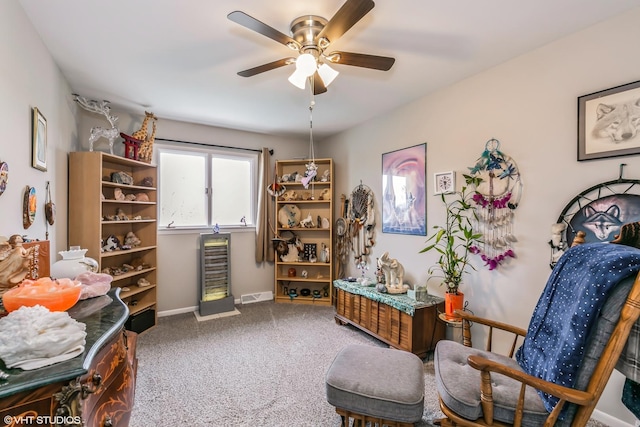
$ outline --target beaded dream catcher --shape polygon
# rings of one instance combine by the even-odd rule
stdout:
[[[523,184],[519,170],[514,160],[509,156],[500,151],[500,142],[493,138],[486,143],[485,148],[481,156],[470,170],[470,174],[476,184],[473,200],[476,205],[476,218],[474,226],[478,232],[483,233],[482,243],[471,248],[473,252],[479,254],[489,270],[494,270],[505,260],[509,258],[515,258],[515,252],[512,246],[517,240],[513,232],[514,212],[518,206],[522,193]]]
[[[351,241],[350,245],[354,253],[354,262],[360,267],[366,265],[368,256],[371,251],[371,247],[375,244],[374,237],[375,221],[373,192],[368,186],[362,184],[362,183],[352,190],[348,211],[349,224]]]

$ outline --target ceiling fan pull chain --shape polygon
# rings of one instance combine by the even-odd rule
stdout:
[[[311,92],[309,108],[310,117],[309,122],[310,135],[309,156],[310,162],[306,166],[306,175],[302,181],[305,189],[308,188],[309,183],[313,180],[317,173],[317,166],[315,163],[315,159],[313,139],[313,120],[312,116],[313,108],[315,104],[313,90],[313,83],[309,86],[311,86]],[[313,191],[312,196],[313,198]]]

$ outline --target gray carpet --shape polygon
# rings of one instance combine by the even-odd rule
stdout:
[[[198,322],[192,313],[160,318],[158,326],[139,336],[137,354],[139,359],[135,403],[130,426],[135,427],[166,425],[195,426],[262,426],[340,426],[340,418],[326,401],[324,376],[333,359],[340,349],[351,343],[385,346],[381,342],[350,326],[338,326],[333,319],[334,308],[261,302],[239,306],[240,315]],[[430,426],[430,422],[438,413],[437,399],[430,385],[428,389],[422,426]],[[425,363],[426,385],[433,384],[432,363]]]
[[[192,313],[160,318],[158,326],[139,336],[137,354],[139,359],[135,403],[130,425],[136,427],[165,425],[203,427],[230,427],[247,426],[276,427],[283,426],[340,427],[340,418],[326,401],[324,376],[333,359],[340,349],[352,342],[380,347],[384,344],[353,327],[337,325],[333,320],[334,308],[261,302],[239,306],[240,315],[198,322]],[[422,420],[417,426],[432,426],[431,421],[440,415],[434,384],[432,361],[425,360],[425,407]]]

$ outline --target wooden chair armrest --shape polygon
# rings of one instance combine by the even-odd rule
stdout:
[[[470,355],[467,360],[470,366],[480,371],[481,380],[480,387],[480,395],[484,421],[489,425],[493,424],[494,408],[491,372],[495,372],[509,377],[521,383],[519,395],[514,416],[514,426],[520,426],[524,415],[525,394],[527,385],[559,398],[558,402],[545,421],[544,426],[551,427],[555,425],[564,406],[567,401],[583,406],[591,404],[594,400],[593,394],[558,385],[527,374],[519,370],[508,367],[500,363],[475,355]]]
[[[523,372],[506,366],[495,361],[490,360],[477,355],[472,355],[468,357],[468,364],[476,369],[487,372],[494,372],[502,374],[528,385],[564,400],[580,405],[585,405],[590,404],[593,400],[592,394],[546,381]]]
[[[468,321],[485,325],[490,327],[500,329],[512,333],[516,334],[523,337],[526,336],[527,330],[516,326],[476,316],[472,314],[467,311],[460,310],[456,310],[455,314],[463,319]]]
[[[493,337],[493,332],[495,328],[504,332],[511,333],[513,336],[511,347],[508,353],[507,352],[508,357],[512,357],[515,351],[520,338],[526,336],[526,330],[512,325],[476,316],[466,311],[456,310],[455,314],[461,318],[462,326],[463,344],[468,347],[473,347],[471,336],[471,324],[474,322],[488,327],[488,333],[485,346],[485,351],[492,351]]]

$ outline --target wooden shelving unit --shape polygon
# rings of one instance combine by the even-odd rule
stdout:
[[[112,287],[119,287],[123,289],[119,297],[127,304],[130,312],[127,328],[139,333],[157,324],[157,249],[157,169],[155,165],[95,151],[93,152],[71,152],[69,158],[69,245],[87,249],[86,255],[98,261],[101,272],[108,268],[113,269],[129,265],[142,265],[137,269],[113,275]],[[102,241],[113,235],[123,244],[128,232],[133,232],[140,240],[141,244],[133,248],[102,252]],[[125,194],[146,194],[150,201],[126,200],[115,200],[114,192],[117,187]],[[124,172],[133,177],[133,186],[112,182],[111,175],[115,172]],[[108,220],[119,210],[129,219],[123,220]],[[145,178],[150,178],[153,186],[140,185]],[[145,286],[138,285],[139,279],[145,279],[149,284]]]
[[[299,197],[295,200],[285,200],[280,196],[276,202],[274,224],[280,237],[289,238],[293,232],[302,243],[316,245],[317,262],[311,262],[301,256],[298,260],[282,261],[276,252],[274,301],[282,303],[331,305],[334,270],[332,229],[333,225],[333,164],[332,159],[314,159],[318,168],[316,179],[305,189],[302,182],[281,182],[290,191],[295,192]],[[310,214],[315,227],[304,227],[297,224],[291,227],[279,221],[279,213],[286,205],[294,205],[301,211],[301,219],[306,219]],[[276,173],[279,178],[296,173],[303,175],[310,160],[278,160],[276,164]],[[320,251],[324,244],[329,252],[328,262],[321,262]],[[328,220],[328,228],[318,227],[318,218]],[[329,178],[325,181],[321,181],[324,172],[328,170]],[[289,276],[289,269],[295,270],[295,276]],[[303,295],[303,290],[308,290],[311,294]],[[296,290],[295,295],[290,294],[290,290]],[[305,270],[306,277],[302,276]]]

